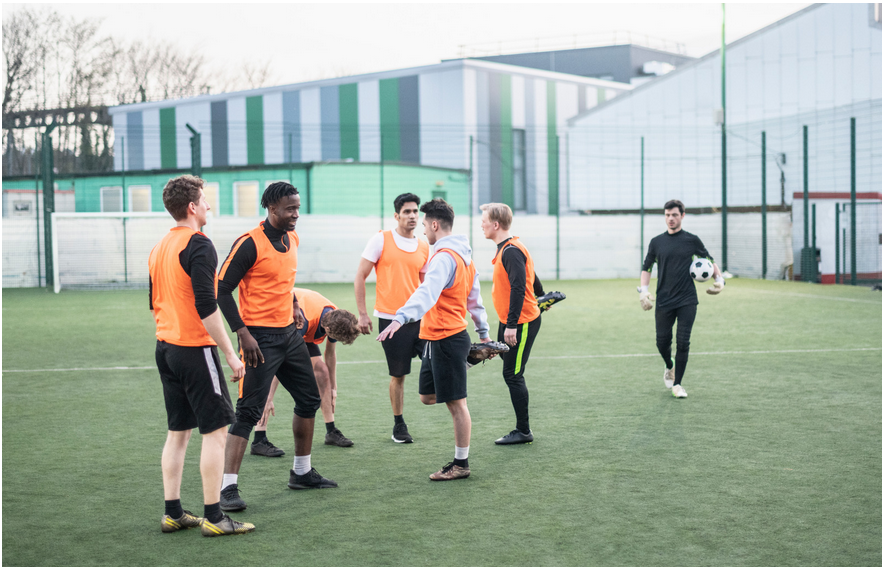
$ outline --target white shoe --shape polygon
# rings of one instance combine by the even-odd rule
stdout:
[[[664,384],[667,389],[671,389],[674,383],[675,375],[675,370],[673,366],[671,369],[665,369],[664,374]]]
[[[671,390],[672,396],[676,398],[687,398],[687,393],[683,387],[679,384],[673,386]]]

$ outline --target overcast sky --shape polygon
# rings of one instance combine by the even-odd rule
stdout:
[[[272,63],[272,84],[282,84],[438,63],[442,60],[461,57],[463,45],[478,48],[496,42],[518,42],[528,52],[535,45],[563,48],[610,42],[615,31],[621,44],[627,33],[683,44],[685,54],[699,57],[720,47],[722,9],[719,3],[683,4],[619,4],[597,3],[527,4],[497,3],[471,4],[414,3],[398,4],[290,3],[278,4],[76,4],[70,3],[48,4],[65,15],[103,19],[103,31],[123,39],[145,39],[175,43],[182,48],[200,50],[212,65],[241,65],[250,60]],[[739,4],[726,4],[727,42],[732,42],[805,7],[810,4]],[[3,4],[4,17],[25,5]]]

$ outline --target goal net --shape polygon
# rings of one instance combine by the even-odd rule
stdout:
[[[52,252],[54,271],[54,289],[57,294],[62,289],[146,289],[148,285],[148,257],[153,248],[176,223],[168,213],[52,213]],[[208,224],[203,230],[209,233],[211,220],[209,216]]]

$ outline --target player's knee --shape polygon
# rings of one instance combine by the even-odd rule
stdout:
[[[237,420],[230,428],[229,433],[236,436],[246,439],[250,437],[251,432],[258,420],[253,421],[255,422],[240,420],[238,415]]]
[[[670,347],[673,338],[671,334],[666,335],[657,335],[656,342],[657,347],[661,349]]]
[[[677,343],[677,351],[680,353],[684,353],[689,352],[690,346],[690,341],[688,340],[678,340]]]
[[[310,419],[314,418],[321,404],[321,398],[318,396],[311,396],[304,400],[297,400],[294,410],[295,415],[306,419]]]

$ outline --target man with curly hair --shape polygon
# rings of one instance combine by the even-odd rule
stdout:
[[[351,345],[361,333],[358,327],[358,320],[354,314],[346,310],[339,309],[329,300],[317,292],[302,288],[292,288],[298,300],[304,323],[298,331],[306,343],[321,398],[321,406],[326,428],[325,444],[342,447],[351,447],[354,443],[342,434],[335,424],[334,412],[336,404],[337,394],[336,366],[337,360],[336,345],[338,341],[346,345]],[[264,412],[262,422],[266,422],[270,414],[274,414],[273,396],[279,381],[274,379]],[[319,346],[325,341],[326,335],[328,339],[323,359]]]

